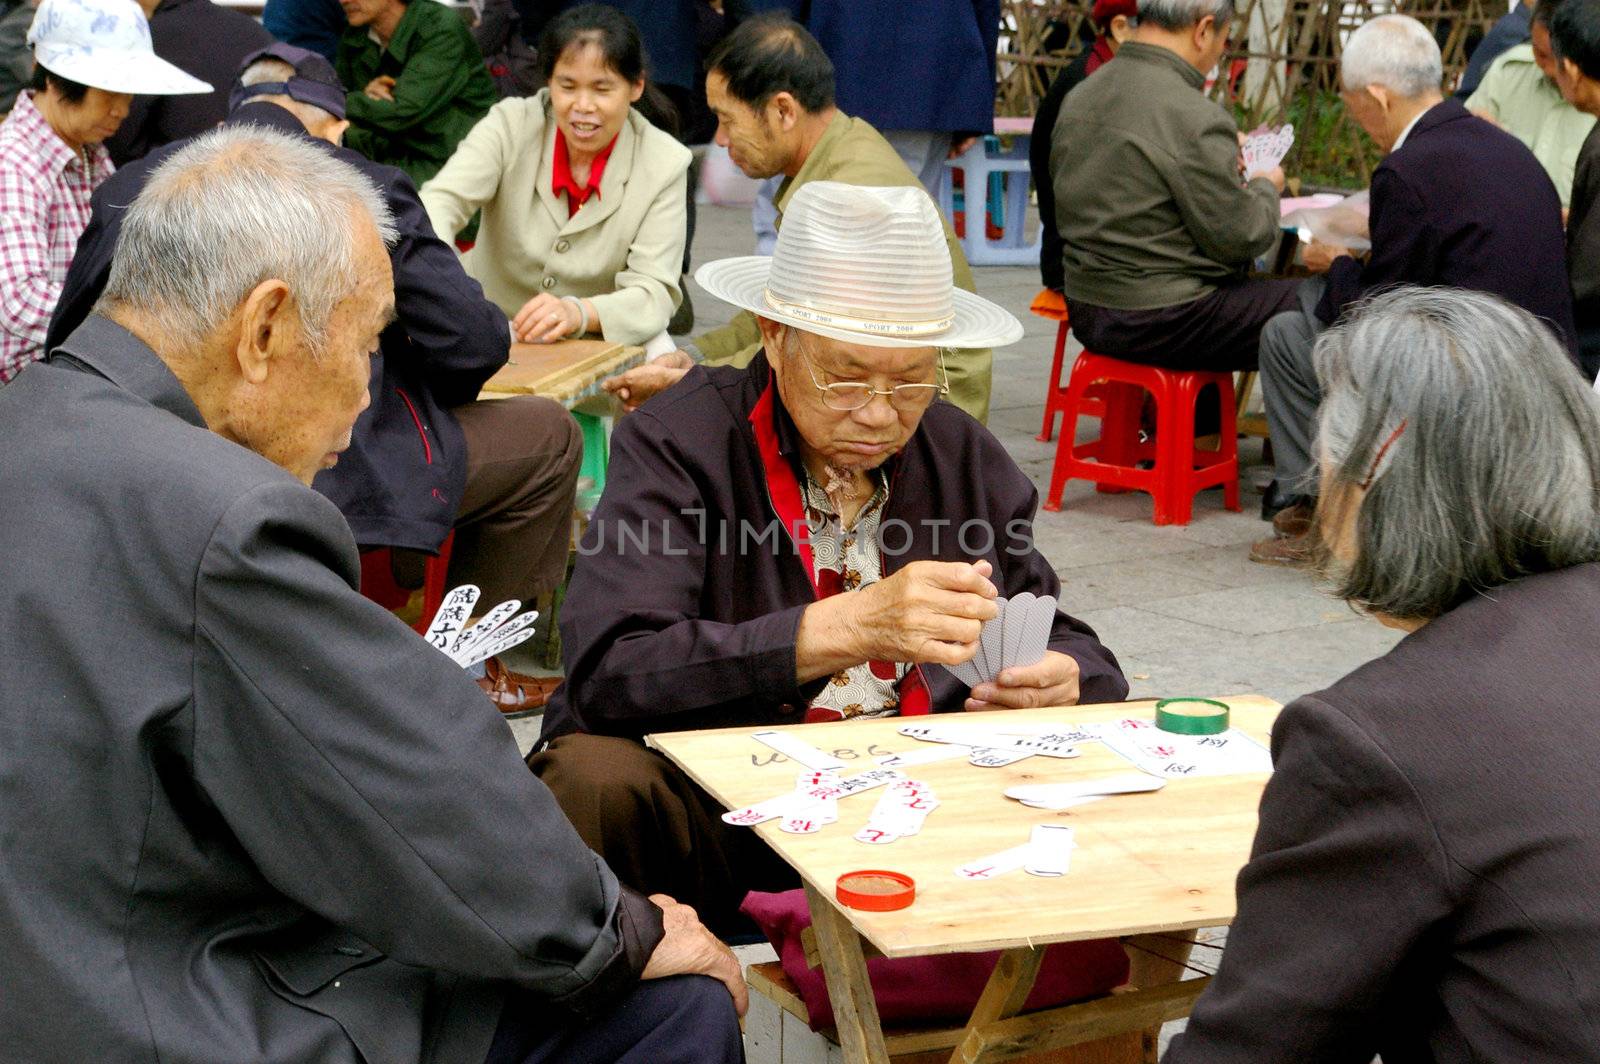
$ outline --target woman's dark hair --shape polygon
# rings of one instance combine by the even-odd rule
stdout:
[[[676,136],[678,128],[678,112],[669,99],[646,79],[646,54],[638,28],[631,18],[617,9],[600,3],[588,3],[563,11],[545,26],[537,46],[542,76],[548,82],[560,57],[574,46],[598,48],[604,64],[630,83],[645,81],[644,93],[634,107],[651,123]]]
[[[36,64],[29,87],[37,91],[45,91],[49,86],[53,86],[57,94],[67,103],[76,104],[81,102],[87,94],[88,86],[60,76]]]
[[[1537,0],[1533,8],[1530,20],[1532,24],[1542,25],[1548,30],[1555,14],[1564,0]]]
[[[1600,0],[1569,0],[1560,5],[1551,15],[1548,23],[1554,52],[1560,58],[1572,60],[1586,77],[1600,80]]]
[[[715,71],[725,77],[729,94],[751,108],[759,111],[776,94],[787,91],[807,112],[819,112],[834,105],[835,73],[833,64],[817,40],[805,28],[782,14],[767,14],[745,20],[713,49],[706,61],[707,71]]]

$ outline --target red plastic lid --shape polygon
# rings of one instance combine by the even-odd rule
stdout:
[[[915,883],[911,877],[897,872],[882,870],[860,870],[846,873],[840,876],[836,884],[836,897],[841,904],[854,909],[868,911],[891,911],[905,908],[911,905],[915,897]]]

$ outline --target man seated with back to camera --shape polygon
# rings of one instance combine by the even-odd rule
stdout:
[[[757,836],[722,823],[718,804],[640,739],[649,732],[1121,700],[1128,689],[1115,658],[1083,623],[1057,611],[1044,658],[970,689],[948,671],[923,666],[968,661],[998,595],[1056,595],[1060,582],[1030,539],[1038,492],[988,431],[948,401],[941,347],[998,346],[1020,338],[1021,324],[994,304],[954,287],[939,212],[921,187],[878,188],[812,181],[790,199],[774,256],[724,260],[703,266],[696,278],[710,293],[756,314],[763,347],[748,367],[701,367],[618,423],[605,494],[582,544],[561,620],[567,682],[552,696],[539,749],[528,759],[585,839],[629,883],[672,888],[716,930],[736,927],[735,909],[748,890],[793,885],[793,876]],[[886,293],[872,279],[893,275],[900,281]]]
[[[535,395],[475,402],[482,384],[507,361],[511,340],[506,318],[465,271],[453,248],[436,237],[413,182],[398,168],[374,162],[339,145],[347,124],[345,95],[330,64],[316,53],[278,42],[243,59],[224,126],[273,129],[352,165],[375,183],[395,217],[399,237],[389,250],[396,291],[396,317],[383,331],[369,386],[371,406],[356,423],[350,446],[336,466],[320,471],[312,486],[334,502],[363,547],[390,547],[391,569],[401,587],[421,587],[424,563],[455,532],[448,573],[451,586],[469,582],[482,588],[481,603],[516,598],[526,603],[554,590],[565,576],[572,504],[582,451],[578,426],[560,404]],[[114,173],[93,196],[91,215],[50,325],[46,347],[52,351],[89,317],[104,290],[128,206],[162,160],[189,142],[179,140]],[[509,670],[495,657],[477,669],[480,687],[508,717],[541,708],[553,683]]]

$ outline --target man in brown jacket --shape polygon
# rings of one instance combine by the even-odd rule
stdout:
[[[717,142],[728,149],[733,162],[749,177],[766,178],[781,174],[786,178],[774,199],[780,227],[784,210],[801,186],[818,179],[874,187],[921,187],[921,183],[882,135],[864,120],[844,115],[834,104],[834,67],[819,44],[799,23],[771,14],[744,22],[709,56],[706,92],[709,106],[718,119]],[[631,408],[678,380],[694,362],[747,366],[761,345],[755,316],[745,311],[724,326],[696,337],[684,350],[610,380],[605,385]],[[951,351],[946,358],[950,387],[949,400],[982,422],[986,420],[990,398],[992,351],[984,349]],[[956,236],[946,220],[944,228],[957,287],[975,293],[975,280]]]
[[[1233,14],[1232,0],[1143,0],[1136,32],[1100,74],[1069,93],[1052,133],[1051,160],[1058,226],[1064,242],[1064,291],[1075,336],[1092,351],[1132,361],[1181,369],[1224,370],[1255,368],[1260,329],[1272,315],[1295,306],[1296,280],[1246,280],[1249,263],[1269,249],[1278,230],[1282,169],[1242,177],[1237,127],[1228,112],[1202,94],[1205,74],[1217,64],[1226,45]]]

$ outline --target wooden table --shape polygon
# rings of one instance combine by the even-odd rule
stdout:
[[[479,399],[496,399],[519,395],[539,395],[559,401],[569,409],[586,399],[601,394],[600,382],[643,363],[646,357],[643,348],[590,339],[576,339],[543,344],[513,343],[508,363],[486,382],[480,393]]]
[[[1234,878],[1248,857],[1266,774],[1172,780],[1159,792],[1111,797],[1063,811],[1033,810],[1003,796],[1005,788],[1023,782],[1056,782],[1134,771],[1129,762],[1093,741],[1074,759],[1034,757],[1000,769],[979,769],[957,759],[904,770],[932,785],[941,803],[918,835],[880,848],[857,843],[851,836],[867,821],[879,791],[840,800],[838,822],[811,836],[782,833],[774,820],[754,829],[803,877],[846,1059],[881,1064],[889,1059],[866,972],[862,939],[886,957],[1005,950],[951,1060],[973,1064],[1066,1046],[1184,1016],[1205,980],[1151,985],[1180,974],[1194,929],[1227,924],[1234,917]],[[1134,979],[1139,991],[1017,1018],[1048,943],[1129,936],[1158,936],[1129,943],[1162,954],[1166,964],[1134,964],[1152,978]],[[792,789],[797,766],[750,737],[748,728],[651,735],[647,740],[721,802],[735,809]],[[1026,842],[1032,826],[1046,821],[1074,826],[1077,845],[1067,877],[1046,880],[1018,871],[987,881],[963,881],[953,873],[957,865]],[[928,748],[928,744],[899,735],[901,717],[784,728],[846,762],[844,775],[872,767],[877,755]],[[918,885],[915,904],[899,912],[877,913],[841,909],[834,900],[835,881],[843,872],[883,867],[911,875]],[[960,715],[961,724],[996,718],[1077,724],[1154,715],[1148,702]],[[1256,696],[1230,696],[1234,725],[1264,743],[1280,705]]]

